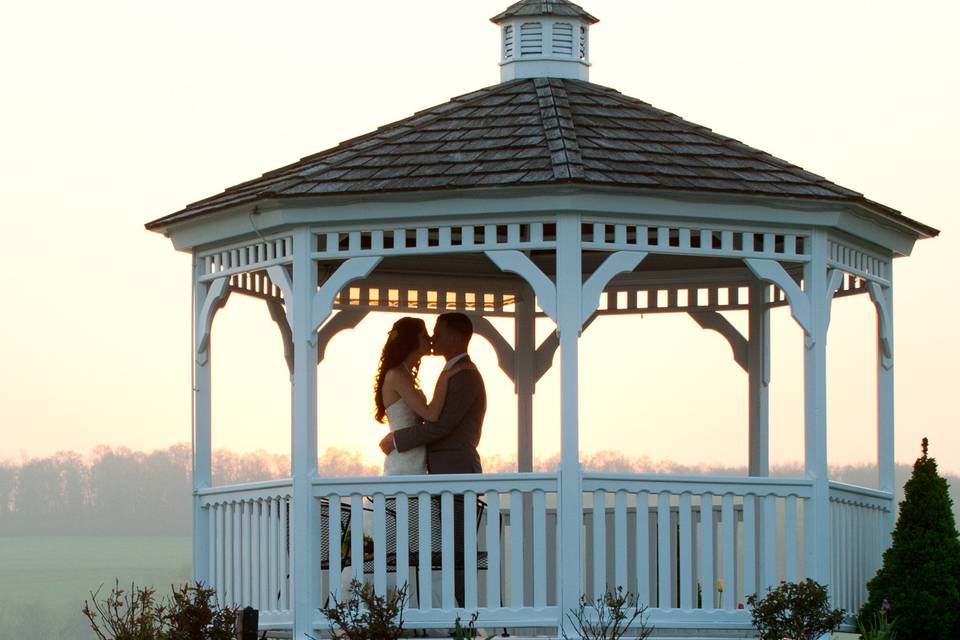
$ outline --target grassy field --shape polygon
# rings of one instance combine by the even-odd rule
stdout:
[[[106,593],[118,577],[121,585],[153,586],[162,594],[169,592],[169,584],[181,584],[189,580],[191,546],[190,537],[0,537],[0,638],[12,640],[23,638],[41,638],[55,640],[87,640],[94,637],[80,611],[85,599],[102,584]]]

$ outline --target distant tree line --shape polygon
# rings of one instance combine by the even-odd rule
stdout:
[[[191,530],[191,458],[189,445],[181,444],[157,451],[147,452],[100,447],[87,457],[71,452],[17,462],[0,460],[0,536],[21,535],[189,535]],[[289,456],[260,452],[240,454],[228,451],[216,451],[213,464],[215,486],[289,477]],[[744,467],[692,466],[627,456],[613,452],[601,452],[584,458],[585,469],[614,472],[663,473],[687,475],[745,475]],[[357,452],[329,449],[319,458],[319,475],[348,477],[378,475],[378,467],[365,463]],[[830,470],[832,479],[862,486],[877,486],[876,466],[839,466]],[[484,460],[485,470],[495,473],[516,470],[515,459],[497,456]],[[960,503],[960,476],[946,474],[956,515]],[[898,504],[902,497],[902,487],[910,474],[911,466],[897,465]],[[798,465],[773,468],[775,476],[802,476],[802,468]],[[536,460],[535,469],[542,471],[555,469],[560,459],[554,456]]]

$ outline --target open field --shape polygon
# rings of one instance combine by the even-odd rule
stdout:
[[[49,638],[53,640],[87,640],[93,636],[80,610],[85,599],[102,584],[106,593],[118,577],[122,586],[135,582],[138,586],[151,585],[162,594],[169,592],[169,584],[186,582],[189,578],[191,546],[190,537],[103,537],[36,536],[32,537],[0,537],[0,639],[13,640],[32,638]]]

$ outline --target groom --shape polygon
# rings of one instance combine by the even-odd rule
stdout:
[[[444,404],[438,420],[391,432],[379,444],[386,455],[394,449],[404,452],[419,446],[426,446],[428,473],[434,474],[483,473],[477,447],[481,437],[482,425],[486,408],[486,395],[482,377],[467,355],[468,345],[474,331],[469,317],[461,313],[445,313],[438,317],[432,339],[433,354],[446,358],[445,371],[460,363],[464,366],[450,379]]]
[[[468,346],[474,330],[469,317],[461,313],[445,313],[438,317],[432,339],[432,350],[435,355],[442,355],[446,360],[445,371],[459,364],[461,368],[450,378],[444,404],[438,419],[388,434],[379,444],[383,452],[388,455],[394,448],[403,452],[419,446],[426,446],[428,474],[483,473],[477,447],[481,437],[482,425],[486,408],[486,395],[482,377],[467,355]],[[455,556],[454,585],[456,601],[460,607],[464,607],[464,495],[454,495],[454,550]],[[440,507],[436,495],[434,510]]]

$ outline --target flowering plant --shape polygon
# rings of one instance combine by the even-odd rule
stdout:
[[[895,625],[895,620],[888,620],[887,615],[891,608],[889,600],[883,599],[880,610],[872,616],[863,616],[857,620],[857,629],[864,640],[895,640],[896,636]]]

